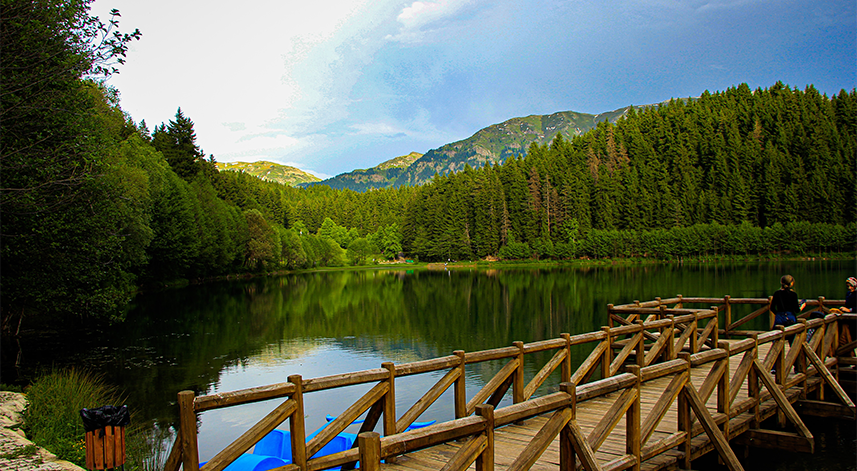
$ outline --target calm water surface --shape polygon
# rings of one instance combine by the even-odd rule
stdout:
[[[85,365],[126,390],[130,407],[136,408],[135,421],[151,421],[166,432],[177,426],[176,392],[190,388],[200,394],[228,391],[286,381],[292,373],[308,378],[380,367],[381,362],[402,363],[448,355],[455,349],[470,351],[507,346],[517,340],[528,342],[596,330],[606,323],[606,305],[673,296],[766,297],[779,287],[779,276],[790,272],[797,280],[795,289],[801,298],[843,299],[845,278],[857,272],[854,261],[777,262],[776,263],[652,265],[627,267],[429,271],[389,270],[308,273],[246,281],[223,282],[141,295],[135,299],[125,324],[94,332],[24,338],[3,343],[3,382],[14,382],[45,366]],[[276,406],[271,401],[203,413],[200,420],[200,459],[207,460]],[[824,461],[826,469],[854,469],[854,432],[850,425],[823,440],[844,445],[815,454],[809,466],[794,468],[794,459],[770,469],[816,469]],[[309,432],[323,425],[325,413],[338,414],[369,386],[307,394],[306,427]],[[397,381],[397,410],[404,413],[441,375],[410,377]],[[468,397],[472,396],[502,365],[489,363],[467,368]],[[421,420],[453,418],[450,392],[424,414]],[[528,380],[548,357],[526,364]],[[580,363],[590,351],[573,351],[573,363]],[[768,320],[760,318],[754,328],[765,328]]]

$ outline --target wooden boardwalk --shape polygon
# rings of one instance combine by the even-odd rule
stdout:
[[[494,431],[494,469],[506,470],[524,450],[549,419],[543,415],[526,420],[523,424],[510,424]],[[397,458],[395,464],[382,464],[381,468],[387,470],[416,470],[425,471],[442,469],[464,444],[459,442],[449,442],[435,447],[406,454]],[[590,435],[609,410],[620,393],[612,393],[576,404],[578,422],[584,434]],[[627,431],[624,423],[619,422],[594,455],[600,463],[609,463],[625,455]],[[645,383],[641,389],[642,417],[647,416],[662,397],[672,381],[672,377],[664,377]],[[662,452],[641,464],[641,470],[656,470],[680,466],[685,454],[676,447]],[[677,432],[678,414],[677,402],[673,403],[655,429],[650,440],[656,441],[669,438]],[[556,438],[533,466],[532,470],[557,470],[560,463],[559,438]],[[692,441],[691,453],[695,458],[715,450],[709,438],[699,425]],[[749,429],[754,419],[754,414],[746,412],[730,420],[730,438],[736,437]],[[691,369],[690,379],[695,388],[700,389],[713,368],[710,363]],[[777,404],[768,396],[759,413],[766,419],[776,414]],[[735,405],[747,407],[752,401],[745,383],[738,392]],[[717,423],[724,423],[726,418],[717,413],[717,400],[713,396],[705,404]],[[804,392],[803,386],[794,386],[785,392],[791,403],[795,403]],[[741,361],[741,357],[732,357],[729,363],[730,377],[736,373]],[[810,392],[817,390],[823,380],[816,378],[810,380],[807,387]],[[765,355],[770,349],[769,345],[760,350],[760,354]],[[797,376],[792,373],[789,377],[793,379]],[[475,464],[469,467],[475,470]]]
[[[275,471],[313,471],[333,468],[374,470],[474,470],[585,469],[589,471],[690,469],[692,460],[714,451],[729,470],[744,470],[733,448],[757,446],[813,453],[816,441],[801,419],[801,414],[856,418],[855,405],[839,383],[840,366],[855,366],[855,343],[840,323],[857,321],[857,315],[840,313],[836,308],[844,301],[811,300],[807,305],[823,315],[802,314],[799,324],[768,331],[738,331],[738,327],[770,312],[771,299],[695,298],[680,297],[608,307],[610,324],[596,331],[475,352],[456,351],[449,356],[403,364],[383,363],[380,368],[305,380],[294,374],[286,382],[237,391],[197,397],[192,391],[179,392],[180,427],[164,470],[220,471],[252,451],[255,444],[276,428],[288,428],[290,439]],[[280,398],[281,402],[266,416],[200,467],[197,440],[198,415],[203,411]],[[373,385],[323,429],[307,440],[304,419],[304,395],[359,384]],[[404,376],[432,374],[441,378],[404,412],[397,411],[396,382]],[[413,430],[407,428],[450,389],[456,419]],[[467,397],[465,368],[491,361],[500,369],[473,396]],[[361,416],[365,419],[352,449],[314,456]],[[551,358],[530,378],[525,378],[525,358]],[[733,306],[758,305],[757,310],[733,322]],[[557,391],[538,397],[534,394],[544,386]],[[498,408],[501,399],[511,396],[513,405]],[[547,381],[559,371],[559,382],[548,386]]]

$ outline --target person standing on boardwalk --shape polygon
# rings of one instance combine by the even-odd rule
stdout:
[[[849,277],[846,281],[847,293],[846,291],[845,303],[841,311],[846,312],[853,313],[857,307],[857,278],[853,277]]]
[[[797,322],[796,316],[801,311],[802,307],[799,303],[797,294],[793,289],[795,281],[791,275],[784,275],[781,279],[781,289],[775,292],[772,297],[771,306],[771,310],[775,315],[774,326],[781,325],[785,327],[791,326]]]
[[[844,306],[840,310],[841,312],[852,313],[857,312],[857,278],[853,277],[849,277],[846,281],[847,291]],[[857,334],[857,327],[854,320],[844,321],[840,332],[839,345],[845,345],[854,339]]]

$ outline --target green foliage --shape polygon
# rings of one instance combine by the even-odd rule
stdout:
[[[343,227],[336,224],[327,216],[316,234],[320,237],[333,240],[342,247],[347,245],[345,241],[348,231]]]
[[[175,116],[175,120],[171,120],[168,125],[162,124],[154,129],[152,137],[152,145],[164,155],[170,166],[176,174],[187,181],[191,181],[199,174],[205,172],[211,173],[216,171],[213,167],[213,162],[205,162],[204,153],[196,143],[196,134],[193,128],[193,121],[186,117],[179,108]]]
[[[273,263],[277,258],[277,254],[281,253],[281,247],[278,233],[265,219],[259,211],[254,209],[245,212],[244,214],[247,224],[249,237],[245,257],[245,265],[249,268],[255,270],[266,267]]]
[[[139,31],[124,35],[116,31],[118,12],[114,11],[108,26],[88,14],[88,1],[73,2],[5,0],[0,4],[2,54],[0,58],[0,126],[0,165],[2,169],[0,187],[0,210],[2,214],[3,303],[2,330],[15,330],[29,313],[68,311],[95,316],[116,315],[115,308],[130,299],[134,278],[128,269],[142,257],[140,249],[148,236],[140,223],[139,206],[123,199],[138,194],[138,183],[112,160],[108,137],[110,120],[99,115],[101,103],[113,101],[115,94],[82,78],[88,75],[111,75],[115,64],[122,61],[129,42],[139,37]]]
[[[367,238],[374,248],[382,253],[386,258],[391,260],[396,258],[402,250],[402,235],[398,225],[394,223],[385,227],[381,227],[375,232],[368,235]]]
[[[857,132],[836,110],[854,109],[857,97],[854,90],[829,98],[811,88],[795,91],[779,83],[770,89],[751,91],[744,85],[694,100],[675,100],[661,106],[634,109],[616,123],[600,122],[591,132],[566,140],[560,133],[549,146],[533,143],[524,158],[509,158],[501,165],[445,175],[416,190],[417,197],[409,198],[403,224],[403,246],[406,253],[427,260],[442,260],[499,254],[502,258],[529,257],[625,257],[648,256],[667,258],[721,254],[801,254],[854,249],[853,243],[840,244],[837,237],[854,218],[854,192],[857,163]],[[521,244],[527,244],[533,253],[521,254]]]
[[[84,408],[92,408],[107,405],[121,405],[122,401],[114,389],[102,382],[100,378],[89,373],[75,369],[49,371],[37,379],[26,391],[28,405],[24,413],[25,433],[34,443],[54,453],[61,459],[70,461],[81,466],[85,466],[84,427],[79,411]]]
[[[522,260],[531,258],[534,254],[528,243],[522,242],[510,242],[510,243],[502,247],[499,252],[500,258],[508,260]]]
[[[375,252],[375,247],[365,238],[359,238],[352,241],[348,246],[346,253],[347,256],[353,265],[363,265],[371,254]]]
[[[17,458],[35,456],[38,452],[38,448],[34,445],[26,445],[26,446],[15,448],[13,451],[5,453],[0,453],[0,459],[13,460]]]

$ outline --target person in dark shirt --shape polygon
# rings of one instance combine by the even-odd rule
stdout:
[[[797,316],[806,304],[800,304],[796,293],[793,289],[795,282],[794,278],[790,275],[784,275],[781,279],[781,289],[775,292],[772,297],[770,310],[775,314],[774,326],[781,326],[787,327],[797,323]],[[794,335],[789,335],[785,339],[791,346],[794,339]],[[795,373],[798,373],[798,367],[795,363]],[[776,367],[770,372],[776,375]]]
[[[857,278],[853,277],[849,277],[846,281],[847,291],[844,306],[839,310],[843,312],[852,313],[857,312]],[[857,323],[852,320],[847,320],[841,323],[845,324],[841,329],[839,343],[842,345],[846,344],[855,339],[857,335]]]
[[[793,289],[795,281],[791,275],[784,275],[781,279],[781,289],[774,293],[771,302],[771,310],[775,315],[774,327],[780,325],[787,327],[796,323],[796,317],[803,308],[799,303],[797,294]]]
[[[846,281],[847,290],[844,307],[841,310],[844,312],[855,312],[855,309],[857,309],[857,278],[853,277],[849,277]]]

